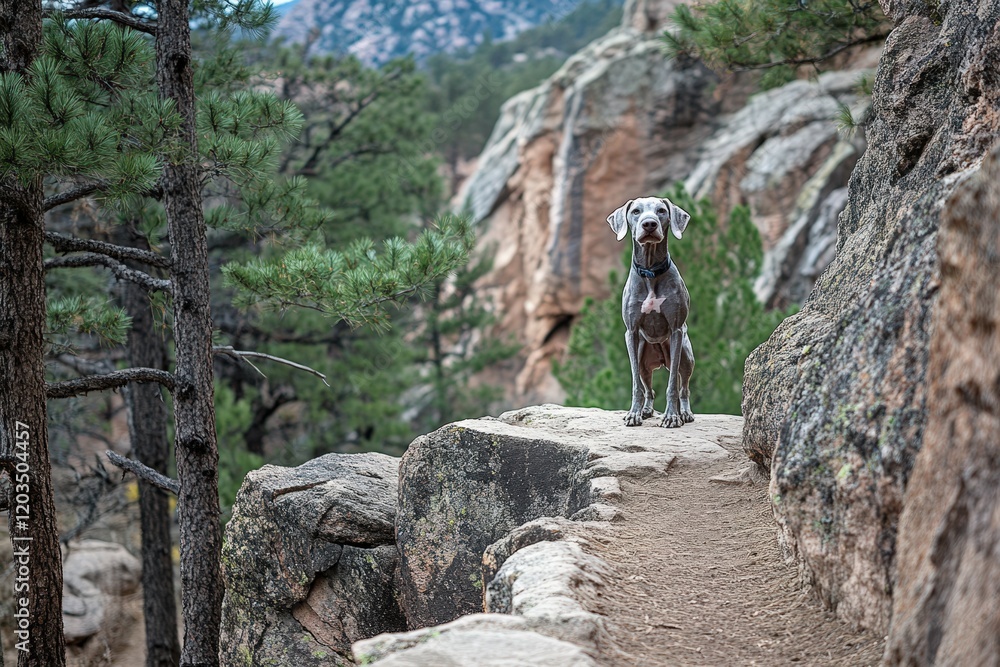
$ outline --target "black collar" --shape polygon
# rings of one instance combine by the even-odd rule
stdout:
[[[641,277],[652,279],[657,277],[663,274],[669,270],[671,265],[671,259],[669,253],[664,260],[651,267],[643,267],[638,265],[633,256],[633,266]]]

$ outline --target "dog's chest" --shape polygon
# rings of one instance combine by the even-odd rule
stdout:
[[[651,287],[648,290],[648,294],[642,303],[640,309],[642,314],[661,313],[662,305],[666,298],[667,297],[658,297]]]

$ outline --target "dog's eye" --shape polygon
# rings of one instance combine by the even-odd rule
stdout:
[[[638,210],[633,210],[632,213],[633,216],[637,216],[639,212]]]
[[[661,215],[666,213],[667,212],[665,208],[660,208],[662,209],[658,209],[657,213]]]

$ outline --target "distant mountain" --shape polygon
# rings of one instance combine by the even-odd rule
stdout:
[[[301,0],[291,0],[280,5],[276,5],[275,8],[279,16],[283,17],[287,14],[299,4]]]
[[[282,16],[273,35],[294,43],[304,43],[313,38],[312,52],[351,53],[369,65],[380,65],[393,58],[412,53],[419,59],[438,52],[450,52],[478,45],[487,31],[497,41],[511,39],[523,31],[547,21],[557,21],[572,11],[582,0],[421,0],[415,3],[396,0],[299,0]]]

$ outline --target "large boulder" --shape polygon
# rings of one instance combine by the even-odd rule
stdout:
[[[269,465],[248,474],[240,490],[224,537],[223,560],[226,588],[222,619],[221,656],[224,666],[295,664],[300,666],[349,664],[350,643],[382,632],[405,629],[403,617],[395,598],[394,578],[399,564],[393,540],[399,459],[381,454],[367,453],[349,455],[329,454],[292,469]]]
[[[1000,409],[1000,153],[999,144],[978,174],[962,184],[946,208],[938,240],[941,286],[933,317],[934,336],[930,346],[928,371],[928,416],[923,445],[908,486],[899,531],[898,573],[886,665],[1000,665]],[[994,78],[994,94],[1000,81]]]
[[[480,577],[482,555],[486,547],[519,525],[541,516],[568,516],[583,506],[586,489],[577,476],[586,467],[588,448],[580,443],[565,443],[500,421],[481,419],[454,423],[413,441],[403,458],[397,525],[398,543],[401,560],[401,598],[412,628],[445,623],[461,615],[483,611],[483,582]]]
[[[843,619],[883,633],[888,626],[895,575],[896,534],[906,486],[927,425],[927,376],[932,310],[939,287],[939,269],[935,247],[940,216],[957,184],[976,170],[1000,127],[1000,93],[995,64],[1000,56],[1000,6],[990,0],[959,3],[892,2],[893,24],[875,76],[866,150],[850,178],[847,206],[839,221],[837,257],[820,279],[801,312],[788,320],[746,361],[744,445],[750,458],[771,472],[775,513],[786,545],[822,598]]]

